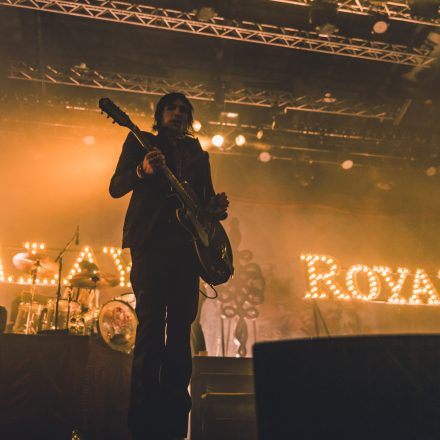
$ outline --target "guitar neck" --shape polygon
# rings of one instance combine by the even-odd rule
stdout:
[[[188,194],[180,182],[168,167],[166,164],[161,170],[163,174],[167,179],[172,187],[175,191],[179,198],[186,208],[196,212],[198,208],[195,202]],[[145,150],[152,151],[154,148],[148,140],[143,136],[141,131],[134,123],[132,128],[131,126],[130,129],[133,134]]]

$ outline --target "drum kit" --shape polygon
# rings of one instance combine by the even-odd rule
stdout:
[[[58,271],[58,264],[47,255],[33,251],[17,253],[13,258],[13,264],[20,271],[30,276],[31,280],[30,295],[19,303],[17,315],[12,329],[13,333],[29,334],[48,333],[59,331],[80,335],[96,336],[103,340],[111,349],[130,354],[134,346],[138,321],[135,312],[136,299],[133,293],[126,293],[111,300],[100,306],[99,301],[99,289],[116,287],[119,283],[119,279],[111,274],[101,273],[97,265],[86,260],[79,263],[79,272],[70,278],[61,295],[50,299],[45,302],[36,301],[35,296],[38,278],[54,276]]]

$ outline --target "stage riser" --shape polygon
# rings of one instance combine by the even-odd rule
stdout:
[[[131,357],[121,353],[113,351],[103,344],[88,337],[63,335],[40,335],[36,336],[6,334],[0,336],[0,438],[10,439],[33,438],[37,439],[71,440],[72,429],[77,429],[85,439],[131,440],[126,424],[126,414],[128,406]]]

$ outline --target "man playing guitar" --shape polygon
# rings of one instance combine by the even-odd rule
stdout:
[[[197,312],[200,268],[191,235],[176,218],[176,209],[180,207],[179,201],[170,191],[170,185],[161,172],[164,167],[168,167],[180,181],[188,182],[204,212],[216,220],[225,220],[229,203],[225,193],[215,194],[212,183],[208,154],[202,150],[199,141],[190,135],[193,118],[193,106],[182,93],[170,93],[161,98],[156,107],[154,128],[158,136],[145,132],[141,133],[154,148],[146,153],[134,135],[130,133],[125,142],[109,188],[112,197],[121,197],[132,191],[123,229],[123,247],[129,247],[132,259],[131,281],[136,298],[136,312],[139,320],[133,359],[131,397],[128,421],[134,439],[168,440],[186,438],[191,400],[187,390],[191,375],[190,329]]]

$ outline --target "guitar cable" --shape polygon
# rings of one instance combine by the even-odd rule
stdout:
[[[209,286],[215,293],[215,296],[211,296],[207,295],[207,294],[204,290],[199,288],[199,293],[200,293],[208,299],[217,299],[218,297],[218,293],[216,289],[215,289],[213,285],[205,283],[205,286]]]

